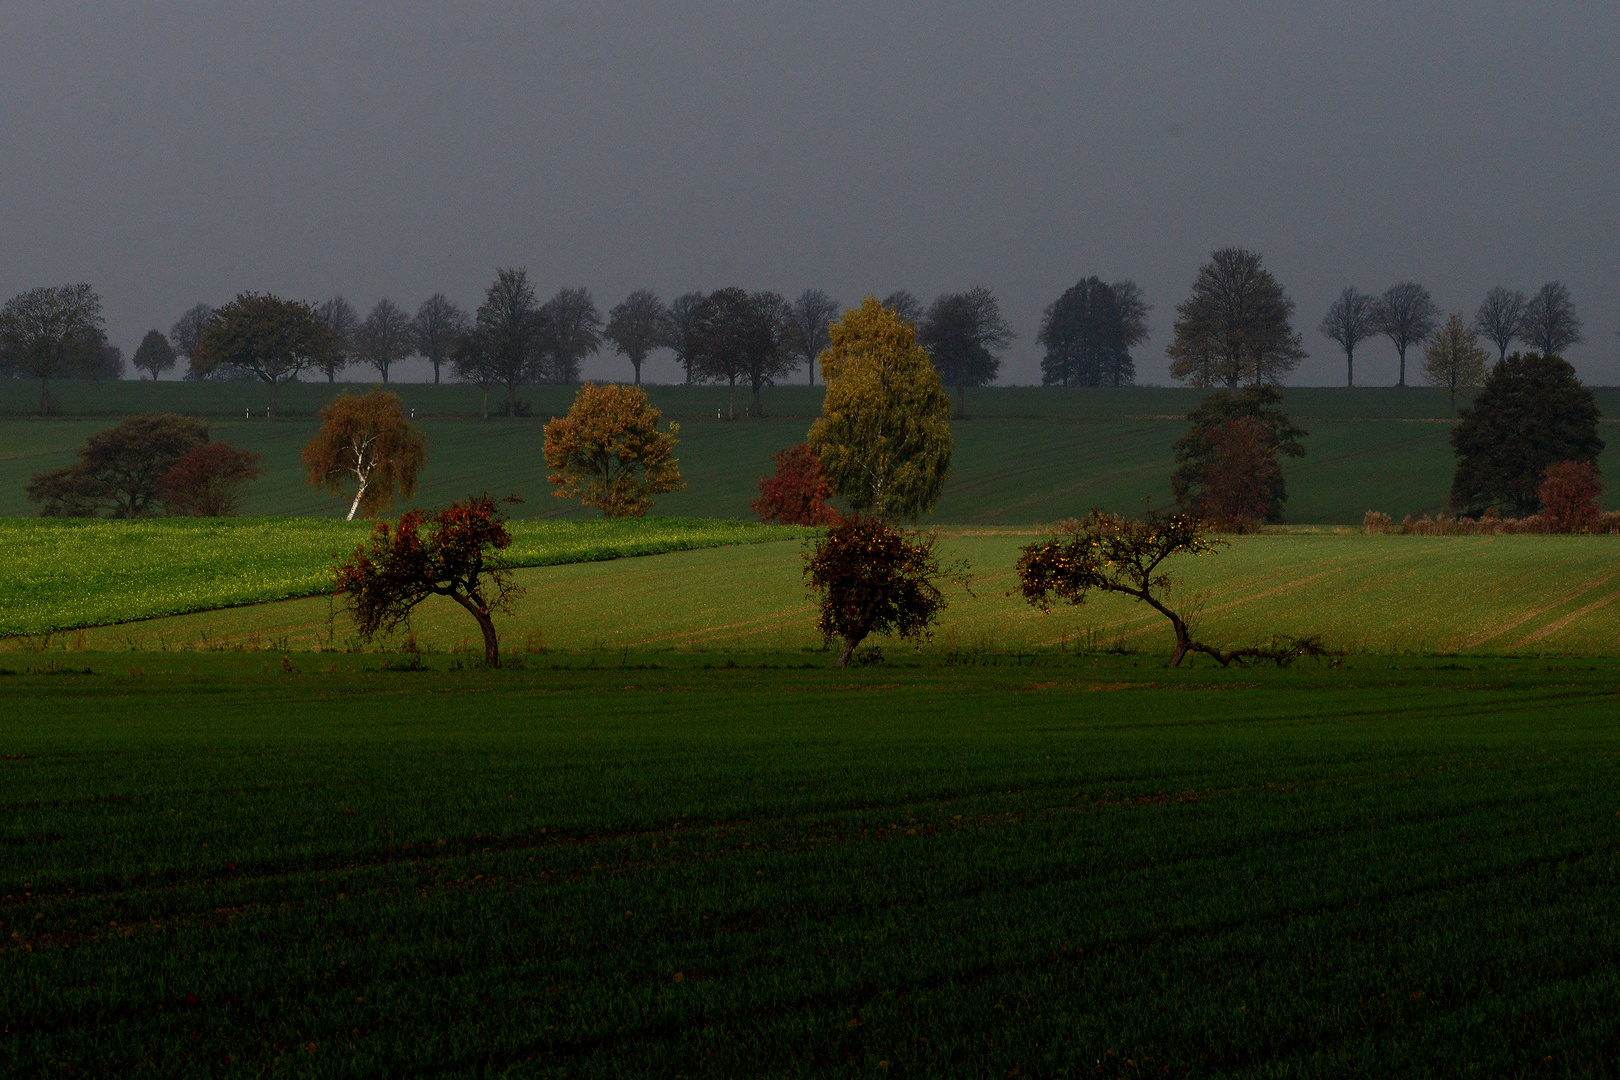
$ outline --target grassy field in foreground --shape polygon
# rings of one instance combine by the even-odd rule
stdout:
[[[454,1076],[1518,1076],[1607,1074],[1620,1052],[1620,949],[1611,924],[1620,893],[1620,735],[1613,710],[1620,663],[1348,661],[1340,668],[1169,671],[1127,658],[1050,656],[987,666],[888,666],[845,672],[796,667],[798,656],[733,657],[734,667],[678,657],[621,667],[612,654],[504,671],[380,672],[376,656],[301,657],[291,673],[264,656],[81,656],[67,666],[4,676],[0,877],[0,1072],[7,1075]]]
[[[118,521],[0,519],[0,637],[112,623],[329,592],[333,565],[371,535],[372,523],[306,519],[236,519]],[[508,557],[514,565],[537,566],[610,559],[720,545],[747,544],[800,536],[804,530],[740,522],[658,518],[605,520],[585,522],[514,521]]]
[[[1200,612],[1195,627],[1206,640],[1227,645],[1264,643],[1272,634],[1319,635],[1332,647],[1374,653],[1511,652],[1620,656],[1620,542],[1612,537],[1414,537],[1298,532],[1237,538],[1216,554],[1171,564],[1185,609]],[[516,579],[529,590],[513,617],[497,617],[505,649],[628,649],[637,654],[685,650],[817,650],[814,606],[802,583],[802,541],[672,553],[634,561],[556,566],[519,571]],[[1163,617],[1132,601],[1103,596],[1044,615],[1011,595],[1018,549],[1038,536],[1035,532],[944,532],[940,546],[947,557],[966,557],[973,569],[972,594],[951,586],[946,611],[928,654],[1126,649],[1159,656],[1169,650],[1170,633]],[[351,648],[356,645],[341,607],[313,598],[113,626],[52,639],[48,646],[105,649]],[[471,648],[479,634],[463,610],[447,600],[424,604],[413,624],[422,647],[432,650]],[[39,648],[48,644],[38,639],[16,639],[0,647]],[[891,656],[909,655],[911,646],[885,645]]]
[[[932,520],[948,524],[1027,525],[1083,514],[1092,504],[1127,513],[1169,502],[1173,444],[1185,431],[1184,415],[1203,397],[1202,391],[1163,388],[1081,391],[1007,387],[970,391],[970,419],[952,425],[956,444],[951,473]],[[1443,392],[1380,390],[1290,389],[1284,403],[1310,432],[1307,458],[1283,462],[1289,488],[1288,519],[1298,523],[1357,524],[1370,508],[1401,516],[1436,511],[1448,500],[1454,460],[1449,443],[1450,405]],[[435,507],[473,491],[522,494],[524,517],[589,517],[593,512],[552,496],[543,459],[543,426],[550,414],[566,412],[573,388],[533,388],[534,418],[481,422],[459,413],[475,389],[416,385],[395,387],[420,409],[428,455],[417,503]],[[820,404],[820,389],[775,387],[766,395],[770,418],[719,422],[714,412],[725,391],[706,387],[652,387],[652,398],[683,429],[678,453],[687,488],[658,499],[658,512],[678,516],[751,519],[758,479],[772,469],[771,454],[801,441]],[[256,388],[227,385],[127,383],[73,386],[88,405],[178,409],[210,416],[213,436],[262,454],[267,476],[245,489],[242,512],[258,516],[339,516],[348,504],[307,487],[298,452],[316,430],[312,414],[333,394],[324,384],[287,388],[300,410],[271,423],[221,406]],[[38,511],[23,495],[29,476],[70,461],[87,436],[114,423],[112,416],[42,419],[19,416],[0,417],[0,515],[30,516]],[[1607,475],[1620,477],[1620,427],[1603,424],[1608,447],[1599,462]],[[1598,394],[1608,415],[1620,415],[1620,391]],[[1605,504],[1619,507],[1620,489],[1612,485]]]

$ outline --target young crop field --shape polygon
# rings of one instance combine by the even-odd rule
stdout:
[[[1367,536],[1346,531],[1236,536],[1218,553],[1169,565],[1179,583],[1174,601],[1196,615],[1195,631],[1207,640],[1224,645],[1263,644],[1274,635],[1319,636],[1331,647],[1358,653],[1525,653],[1597,656],[1620,654],[1620,546],[1614,537],[1542,536],[1457,537]],[[496,618],[507,652],[531,650],[630,650],[632,654],[701,650],[820,650],[814,607],[802,581],[802,540],[679,552],[625,562],[556,565],[517,572],[527,593],[514,616]],[[970,591],[948,588],[949,606],[925,655],[1124,649],[1158,657],[1168,653],[1172,635],[1162,616],[1125,598],[1103,596],[1044,615],[1013,595],[1018,549],[1041,535],[1033,530],[944,530],[940,547],[946,558],[965,557],[974,571]],[[342,609],[321,597],[102,627],[77,635],[78,646],[95,649],[338,649],[358,647]],[[470,619],[450,600],[425,603],[412,623],[421,648],[440,651],[470,648],[479,635]],[[0,648],[58,648],[76,644],[73,637],[13,639]],[[913,647],[877,641],[890,657],[912,655]]]
[[[425,670],[382,670],[377,657],[85,653],[8,659],[0,727],[0,1074],[19,1076],[832,1076],[1314,1077],[1606,1075],[1619,1055],[1620,948],[1611,925],[1620,894],[1620,733],[1614,722],[1620,661],[1350,659],[1283,670],[1168,669],[1137,657],[1054,655],[832,670],[800,655],[538,657],[494,673],[430,655]]]
[[[330,592],[334,564],[352,551],[372,533],[372,523],[306,519],[170,519],[131,521],[0,519],[0,637],[69,629]],[[805,530],[742,522],[649,518],[580,522],[517,521],[510,524],[514,540],[506,555],[516,566],[542,566],[636,556],[711,546],[758,543],[802,535]]]
[[[1204,394],[1183,388],[1087,391],[991,387],[969,392],[970,419],[952,425],[956,445],[950,477],[932,520],[949,525],[1030,525],[1083,513],[1093,504],[1125,513],[1169,503],[1173,444],[1185,431],[1184,415]],[[1451,411],[1446,395],[1428,390],[1289,390],[1284,403],[1310,432],[1307,458],[1283,461],[1289,488],[1288,519],[1294,523],[1355,525],[1370,508],[1400,517],[1443,509],[1455,464],[1448,439]],[[567,411],[572,388],[532,388],[533,418],[479,420],[466,418],[467,401],[477,404],[476,388],[403,384],[395,388],[418,410],[429,453],[416,505],[438,506],[476,491],[522,495],[524,516],[586,518],[595,512],[552,496],[543,455],[543,426],[549,416]],[[717,421],[725,391],[707,387],[651,387],[652,400],[682,425],[679,458],[687,487],[658,499],[658,512],[679,516],[751,519],[758,479],[771,470],[773,453],[801,441],[820,404],[820,388],[774,387],[767,394],[768,419]],[[308,488],[298,453],[317,429],[312,415],[333,393],[322,383],[287,388],[288,414],[273,422],[222,407],[237,395],[260,392],[246,384],[75,384],[62,393],[83,394],[82,405],[184,409],[210,417],[214,437],[262,454],[267,476],[244,489],[242,511],[255,516],[341,516],[348,503]],[[87,437],[115,421],[97,412],[94,418],[37,419],[15,414],[0,420],[0,515],[29,516],[38,511],[23,495],[29,476],[68,462]],[[1620,476],[1620,427],[1604,423],[1608,447],[1600,462],[1607,476]],[[1610,416],[1620,416],[1620,393],[1599,392]],[[1620,506],[1620,490],[1612,486],[1605,505]],[[0,391],[17,394],[19,384],[0,383]]]

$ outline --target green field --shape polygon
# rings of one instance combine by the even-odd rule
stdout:
[[[127,521],[0,519],[0,638],[329,593],[334,563],[351,553],[372,532],[372,523],[308,519],[162,519]],[[544,566],[613,559],[714,546],[758,543],[800,536],[807,530],[743,522],[648,518],[575,522],[516,521],[509,527],[514,539],[505,556],[515,566]]]
[[[1612,929],[1620,883],[1619,662],[1404,661],[1354,657],[1340,667],[1173,671],[1128,657],[1046,657],[833,671],[795,655],[645,659],[602,654],[506,670],[379,671],[377,656],[300,657],[288,673],[271,656],[86,654],[6,676],[1,716],[0,1073],[13,1076],[943,1076],[1316,1077],[1609,1075],[1619,1054],[1620,947]]]
[[[1199,614],[1194,627],[1205,639],[1229,645],[1265,643],[1273,634],[1318,635],[1332,647],[1359,653],[1516,653],[1599,656],[1620,654],[1620,544],[1612,537],[1546,536],[1448,537],[1367,536],[1346,531],[1240,536],[1216,554],[1174,565],[1178,602]],[[636,653],[703,650],[820,650],[813,604],[802,583],[802,540],[678,552],[625,562],[556,565],[517,571],[527,593],[513,616],[496,618],[506,649],[631,650]],[[1044,615],[1011,594],[1018,549],[1040,535],[1029,531],[946,530],[941,541],[945,556],[966,558],[974,570],[971,592],[948,588],[949,606],[925,655],[1125,649],[1162,657],[1170,647],[1168,624],[1154,612],[1123,598],[1103,596]],[[322,596],[108,626],[54,638],[13,638],[0,648],[183,649],[341,649],[358,647],[342,610]],[[424,603],[412,623],[422,648],[437,651],[468,649],[478,637],[474,623],[450,600]],[[97,604],[117,615],[122,595],[79,590],[68,580],[48,596],[55,610],[76,612]],[[191,586],[177,568],[153,579],[156,586],[191,597],[195,607],[209,581],[236,587],[228,572],[204,568]],[[311,547],[305,576],[312,588],[325,580],[319,551]],[[98,529],[149,528],[144,524],[107,522]],[[13,587],[0,567],[0,598]],[[889,645],[891,655],[908,655],[912,647]],[[120,559],[104,571],[116,575],[127,562]],[[38,557],[49,568],[49,549]]]
[[[947,524],[1028,525],[1080,514],[1093,505],[1131,512],[1170,501],[1171,444],[1185,431],[1184,415],[1204,394],[1187,389],[1063,390],[1008,387],[969,392],[970,419],[953,425],[956,447],[950,479],[931,520]],[[307,487],[297,454],[316,429],[313,414],[332,394],[324,383],[284,387],[280,420],[242,419],[241,402],[258,401],[264,391],[251,385],[162,383],[64,384],[62,418],[30,418],[30,386],[0,380],[0,515],[27,516],[38,511],[23,495],[29,475],[69,462],[86,437],[129,411],[169,409],[210,417],[214,436],[262,453],[269,475],[246,490],[241,509],[250,516],[341,516],[348,504]],[[1284,461],[1290,494],[1287,516],[1294,523],[1357,524],[1369,508],[1401,516],[1444,508],[1454,464],[1449,444],[1450,400],[1436,390],[1361,390],[1289,389],[1284,404],[1310,432],[1307,458]],[[573,390],[556,386],[524,389],[534,404],[534,418],[477,421],[477,388],[403,384],[395,387],[419,412],[429,451],[418,503],[433,507],[478,490],[524,495],[523,515],[538,517],[589,517],[593,512],[553,497],[545,478],[542,428],[548,416],[566,411]],[[678,516],[746,519],[774,452],[801,441],[820,404],[820,390],[794,386],[768,390],[766,420],[716,421],[725,391],[708,387],[651,387],[652,400],[683,427],[679,455],[687,489],[660,498],[657,511]],[[1600,463],[1609,476],[1620,476],[1620,429],[1604,422],[1607,449]],[[1597,396],[1608,417],[1620,417],[1620,391],[1601,390]],[[1620,506],[1613,484],[1604,505]]]

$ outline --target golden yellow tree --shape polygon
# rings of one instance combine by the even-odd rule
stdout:
[[[826,391],[822,416],[810,429],[807,442],[820,460],[824,477],[854,510],[888,519],[915,519],[928,511],[938,499],[948,470],[953,446],[949,425],[951,402],[926,351],[917,345],[914,327],[870,296],[829,327],[831,344],[820,356]]]
[[[1476,332],[1465,323],[1461,315],[1453,313],[1425,350],[1424,373],[1430,385],[1447,389],[1455,413],[1457,390],[1480,387],[1484,381],[1489,353],[1479,344]]]
[[[644,516],[652,505],[652,496],[684,488],[674,453],[680,425],[671,423],[666,433],[657,430],[661,412],[651,407],[641,387],[586,383],[580,388],[567,416],[550,421],[545,427],[545,455],[556,498],[580,497],[583,504],[601,509],[606,517]]]
[[[397,497],[411,498],[416,492],[417,476],[425,459],[425,439],[410,422],[402,400],[394,393],[378,390],[359,396],[341,393],[320,411],[321,429],[303,450],[301,458],[308,468],[307,483],[337,495],[352,482],[356,487],[347,517],[351,521],[360,510],[370,518],[391,507]]]

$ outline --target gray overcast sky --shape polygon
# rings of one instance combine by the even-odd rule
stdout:
[[[0,293],[87,279],[104,295],[112,338],[130,354],[144,329],[167,326],[186,306],[252,289],[315,300],[341,290],[363,312],[382,295],[411,307],[435,290],[475,307],[496,266],[525,264],[544,289],[587,284],[605,309],[631,289],[825,288],[845,303],[904,287],[924,297],[982,282],[997,291],[1020,337],[1006,359],[1003,382],[1038,382],[1040,310],[1078,277],[1136,278],[1153,304],[1152,338],[1137,354],[1140,381],[1168,382],[1164,352],[1176,306],[1212,247],[1255,247],[1299,304],[1297,323],[1311,352],[1294,383],[1342,384],[1343,360],[1314,327],[1342,285],[1378,290],[1406,277],[1426,282],[1443,308],[1471,313],[1492,284],[1532,289],[1555,277],[1573,288],[1589,341],[1568,351],[1587,382],[1620,383],[1618,3],[1592,2],[961,3],[920,5],[857,3],[85,3],[18,1],[0,10]],[[1385,342],[1358,354],[1358,383],[1394,382],[1394,349]],[[589,363],[588,376],[627,377],[630,365],[614,356]],[[658,361],[651,377],[673,379],[674,364]]]

